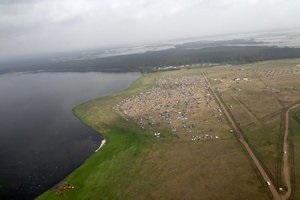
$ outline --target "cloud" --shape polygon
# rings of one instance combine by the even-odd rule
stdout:
[[[296,0],[42,0],[1,0],[0,5],[0,55],[7,56],[20,54],[41,53],[55,51],[63,51],[94,47],[142,42],[156,41],[174,38],[230,33],[299,26],[300,12],[300,1]]]

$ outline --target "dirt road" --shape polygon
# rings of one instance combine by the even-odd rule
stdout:
[[[285,129],[283,147],[283,161],[282,159],[283,165],[283,172],[284,180],[286,185],[287,191],[282,197],[283,200],[287,200],[290,198],[291,194],[291,183],[290,174],[289,157],[288,159],[289,151],[288,153],[289,147],[288,143],[289,125],[289,112],[293,109],[299,106],[300,106],[300,104],[296,104],[288,109],[286,112],[285,117]]]
[[[242,132],[230,114],[227,108],[221,100],[219,96],[217,95],[215,91],[212,87],[206,76],[203,74],[204,77],[217,102],[218,102],[225,115],[232,127],[236,133],[238,137],[239,142],[243,145],[245,149],[248,153],[254,163],[261,175],[268,187],[272,195],[274,200],[280,200],[282,199],[280,195],[274,185],[266,172],[257,158],[248,144]]]

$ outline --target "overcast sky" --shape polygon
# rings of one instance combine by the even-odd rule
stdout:
[[[300,0],[0,0],[0,57],[58,51],[64,51],[125,44],[158,41],[175,38],[210,35],[217,34],[286,28],[300,26]]]

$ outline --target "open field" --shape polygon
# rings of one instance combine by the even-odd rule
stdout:
[[[270,195],[267,189],[267,184],[263,182],[252,161],[233,133],[229,131],[230,127],[227,122],[219,105],[214,98],[202,76],[204,71],[235,121],[243,132],[246,139],[279,192],[284,193],[286,189],[284,179],[282,175],[283,142],[285,113],[288,108],[300,100],[300,80],[298,71],[300,59],[271,61],[235,66],[228,65],[209,68],[199,68],[160,72],[145,74],[132,85],[129,89],[107,97],[90,101],[75,108],[74,113],[86,124],[97,131],[103,133],[107,141],[104,147],[92,156],[79,168],[54,188],[43,194],[39,199],[269,199]],[[299,130],[300,124],[296,122],[299,112],[291,110],[290,127],[291,132],[289,136],[291,147],[289,153],[292,181],[292,194],[294,199],[298,198],[300,193],[297,184],[300,179],[300,161],[297,156],[300,150]],[[273,74],[268,76],[262,74],[257,71]]]
[[[292,117],[290,120],[291,126],[291,143],[292,143],[294,159],[292,161],[294,167],[292,170],[292,171],[294,174],[294,180],[293,182],[294,188],[292,188],[294,191],[293,199],[297,200],[300,199],[300,160],[298,155],[300,154],[300,123],[295,120],[297,119]],[[299,107],[298,109],[296,109],[290,114],[295,115],[299,115],[300,111]]]
[[[270,199],[266,184],[261,180],[248,156],[243,150],[233,134],[228,132],[229,126],[225,123],[220,123],[215,115],[212,115],[217,104],[211,99],[211,108],[206,105],[206,99],[207,93],[199,94],[202,101],[200,108],[196,113],[192,123],[197,123],[204,132],[209,131],[210,135],[219,136],[219,138],[203,140],[192,140],[197,133],[195,129],[190,134],[178,127],[175,135],[168,123],[161,123],[162,127],[156,127],[161,133],[161,137],[156,137],[152,128],[145,126],[143,130],[140,123],[134,119],[136,113],[132,113],[132,120],[123,113],[121,118],[120,111],[113,108],[130,98],[139,98],[141,94],[151,90],[156,82],[167,77],[171,78],[194,77],[202,73],[202,69],[192,69],[146,74],[136,81],[131,88],[117,94],[88,102],[77,107],[74,112],[82,121],[92,128],[104,134],[107,141],[103,148],[92,156],[79,168],[57,186],[42,195],[39,199]],[[211,119],[212,131],[205,128],[206,119]],[[202,115],[208,111],[211,115]],[[177,127],[175,118],[171,118]],[[192,110],[185,112],[192,115]],[[153,118],[155,113],[153,109]]]
[[[299,63],[299,59],[290,60],[269,61],[245,65],[235,66],[228,66],[221,68],[206,69],[206,72],[211,81],[221,97],[227,105],[235,120],[240,126],[253,150],[263,165],[265,169],[269,174],[277,188],[282,188],[283,194],[285,190],[285,185],[282,174],[282,164],[283,152],[282,147],[285,115],[285,111],[292,105],[300,101],[300,93],[298,89],[300,82]],[[293,158],[293,155],[288,156]]]

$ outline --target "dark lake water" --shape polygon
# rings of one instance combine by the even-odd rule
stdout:
[[[138,73],[26,73],[0,75],[0,199],[31,199],[37,196],[60,181],[81,164],[90,155],[100,146],[101,136],[88,128],[72,115],[72,108],[77,105],[88,100],[115,92],[129,86],[139,75]]]

